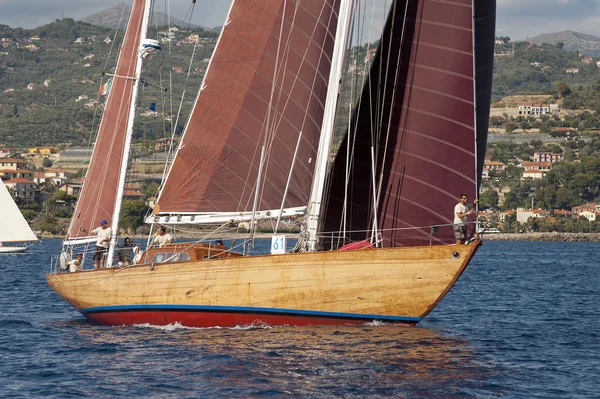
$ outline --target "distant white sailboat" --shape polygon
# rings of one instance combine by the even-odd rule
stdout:
[[[0,254],[11,253],[18,253],[23,252],[29,247],[26,245],[5,245],[8,243],[21,243],[37,241],[38,239],[33,232],[17,206],[8,190],[0,178]]]

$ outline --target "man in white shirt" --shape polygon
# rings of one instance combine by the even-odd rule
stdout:
[[[112,233],[112,229],[108,225],[106,220],[102,220],[99,227],[95,229],[90,232],[92,234],[97,234],[96,249],[93,259],[94,259],[94,269],[103,268],[105,260],[110,244]]]
[[[79,253],[78,253],[75,258],[68,262],[69,272],[76,272],[80,270],[82,270],[83,265],[82,264],[83,254]]]
[[[475,209],[470,209],[471,207],[467,204],[468,198],[467,194],[461,194],[459,197],[459,203],[455,206],[454,211],[454,231],[457,242],[457,244],[464,244],[467,239],[467,232],[468,216],[476,213]],[[476,198],[473,203],[475,205],[478,201]]]
[[[172,239],[171,235],[165,232],[165,228],[161,226],[157,229],[157,234],[154,238],[151,244],[151,246],[155,246],[156,245],[159,247],[163,247],[164,245],[171,244],[172,240]]]

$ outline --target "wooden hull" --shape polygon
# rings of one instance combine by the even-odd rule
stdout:
[[[416,324],[434,308],[450,289],[464,270],[481,243],[463,245],[339,251],[246,257],[136,266],[71,273],[49,274],[46,279],[50,287],[90,320],[109,325],[123,325],[142,324],[164,325],[176,323],[192,327],[232,326],[261,323],[277,325],[354,324],[378,320],[387,322]]]

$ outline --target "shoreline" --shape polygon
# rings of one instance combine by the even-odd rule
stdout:
[[[506,233],[484,234],[482,240],[499,241],[527,241],[572,242],[600,242],[600,233],[568,233],[547,232],[543,233]],[[225,233],[220,235],[209,236],[206,240],[213,240],[222,239],[229,240],[243,237],[242,234]],[[198,234],[196,235],[183,235],[175,237],[182,239],[200,239],[207,236],[207,234]],[[264,239],[272,237],[272,234],[266,233],[254,234],[254,238]],[[47,239],[64,239],[64,235],[44,236],[39,238],[40,240]],[[133,239],[148,239],[147,235],[134,234],[127,236]],[[284,234],[287,238],[296,239],[300,236],[297,232]]]
[[[542,233],[510,233],[488,234],[483,234],[483,241],[487,240],[494,241],[538,241],[561,242],[600,242],[600,233],[570,233],[548,232]]]

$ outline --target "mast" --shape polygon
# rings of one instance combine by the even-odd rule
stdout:
[[[119,217],[121,210],[128,163],[129,159],[133,130],[135,115],[135,109],[137,105],[137,99],[139,92],[139,88],[142,65],[142,53],[138,50],[136,68],[134,78],[133,90],[130,105],[127,124],[127,128],[124,147],[116,195],[116,200],[113,213],[112,224],[113,233],[111,239],[106,265],[110,266],[112,263],[114,250],[117,242],[117,235],[119,224]],[[146,36],[150,10],[151,0],[145,0],[143,17],[139,36],[142,41]]]
[[[312,186],[307,213],[307,223],[308,241],[306,244],[306,250],[311,251],[315,251],[317,246],[317,235],[325,182],[328,161],[331,150],[331,144],[334,127],[335,112],[340,89],[343,64],[350,24],[352,7],[351,0],[341,0],[340,5],[338,23],[336,33],[336,38],[331,65],[331,73],[329,77],[329,82],[319,145],[317,154]]]

